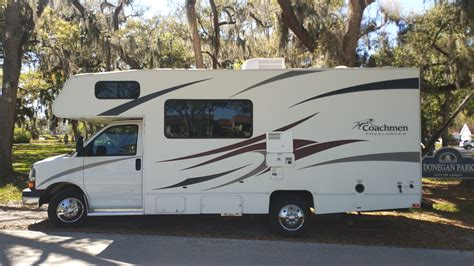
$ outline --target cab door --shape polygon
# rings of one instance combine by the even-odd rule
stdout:
[[[84,184],[89,200],[89,208],[93,211],[115,211],[138,210],[142,209],[142,144],[141,146],[143,129],[141,123],[131,123],[110,126],[97,135],[85,148],[84,157]]]

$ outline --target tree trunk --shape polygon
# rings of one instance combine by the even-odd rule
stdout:
[[[2,96],[0,99],[0,137],[0,164],[0,177],[5,177],[13,173],[11,154],[12,150],[14,121],[15,117],[16,97],[21,67],[22,48],[21,43],[22,36],[19,34],[20,30],[21,2],[9,1],[5,10],[5,22],[6,20],[4,51],[5,55],[4,60],[2,91]]]
[[[108,37],[106,37],[105,40],[104,44],[104,48],[105,64],[105,71],[107,71],[107,72],[112,70],[111,64],[111,55],[110,42]]]
[[[454,98],[453,94],[449,91],[444,93],[445,97],[445,100],[443,105],[441,109],[441,113],[443,120],[444,121],[448,121],[450,118],[451,106],[453,102]],[[447,147],[449,143],[449,132],[448,128],[445,128],[442,132],[440,138],[441,136],[442,142],[442,147]]]
[[[78,128],[78,121],[76,120],[70,120],[73,133],[74,142],[76,142],[80,134]]]
[[[314,52],[316,46],[315,41],[307,30],[298,20],[292,8],[290,0],[278,0],[278,4],[279,4],[282,10],[282,20],[285,25],[292,30],[292,31],[302,43],[310,52]]]
[[[209,0],[212,12],[213,21],[214,35],[212,39],[213,46],[213,50],[211,58],[212,58],[212,64],[213,69],[217,69],[219,67],[218,58],[219,51],[220,47],[220,30],[219,17],[219,13],[218,11],[214,0]]]
[[[201,48],[201,41],[198,30],[197,25],[197,20],[195,6],[196,0],[186,0],[185,5],[186,9],[186,13],[191,33],[192,39],[193,48],[195,57],[196,64],[196,68],[204,68],[204,67]]]
[[[0,177],[5,177],[13,173],[12,162],[12,150],[14,121],[16,114],[16,98],[21,68],[21,60],[24,51],[34,27],[34,18],[40,17],[49,0],[38,0],[36,13],[33,13],[26,0],[9,0],[6,5],[5,14],[5,30],[4,53],[4,62],[2,88],[2,96],[0,99]]]
[[[366,7],[375,0],[349,0],[349,9],[348,18],[346,26],[346,31],[344,35],[342,47],[343,54],[342,59],[343,64],[349,67],[354,67],[356,64],[356,50],[359,38],[360,38],[361,24],[363,13]]]

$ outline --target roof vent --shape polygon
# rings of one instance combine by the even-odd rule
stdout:
[[[255,69],[285,69],[285,59],[283,58],[254,58],[256,59],[251,59],[244,62],[242,66],[242,70]]]

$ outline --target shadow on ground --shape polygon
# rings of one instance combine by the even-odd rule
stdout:
[[[80,228],[63,230],[55,228],[46,220],[29,226],[29,230],[42,231],[66,231],[104,233],[115,233],[176,236],[215,237],[247,239],[284,240],[330,243],[395,246],[468,250],[474,250],[474,232],[471,230],[443,224],[410,219],[402,217],[348,214],[344,215],[320,215],[311,220],[308,230],[304,236],[294,239],[289,239],[275,236],[268,226],[268,218],[264,215],[249,215],[241,217],[223,217],[210,215],[160,216],[112,217],[90,217],[86,226]]]

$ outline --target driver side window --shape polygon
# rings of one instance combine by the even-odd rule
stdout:
[[[136,155],[137,149],[138,129],[138,125],[121,125],[117,126],[114,126],[107,129],[95,138],[92,142],[88,144],[86,148],[86,152],[87,156],[127,156]]]

